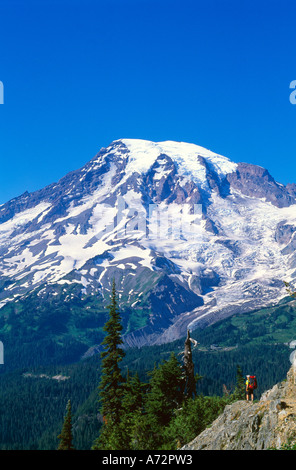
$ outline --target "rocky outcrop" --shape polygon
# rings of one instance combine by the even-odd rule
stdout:
[[[238,401],[225,407],[224,412],[213,422],[212,426],[204,431],[191,442],[183,447],[182,450],[267,450],[273,448],[281,448],[282,445],[287,444],[292,445],[296,443],[296,364],[289,369],[286,381],[277,384],[270,390],[264,393],[259,402]]]
[[[246,163],[238,163],[236,171],[228,175],[227,174],[227,179],[232,189],[235,189],[248,196],[258,198],[264,198],[265,200],[270,202],[277,207],[286,207],[292,204],[295,204],[295,197],[292,189],[290,187],[290,190],[283,185],[276,182],[266,169],[259,166]]]

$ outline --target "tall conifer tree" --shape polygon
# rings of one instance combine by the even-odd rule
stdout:
[[[59,440],[60,438],[60,444],[59,442],[58,450],[74,450],[73,442],[72,429],[72,417],[71,402],[72,401],[68,400],[66,411],[66,416],[65,416],[63,425],[61,433],[58,437]]]
[[[245,383],[245,379],[242,373],[242,371],[240,365],[237,365],[236,380],[236,386],[234,391],[232,395],[232,398],[235,400],[241,400],[245,399],[246,394],[245,389],[246,388]]]
[[[116,431],[119,427],[120,420],[122,415],[123,379],[119,364],[124,356],[124,352],[120,346],[123,342],[121,336],[122,328],[118,306],[115,282],[113,279],[110,305],[107,307],[109,310],[109,318],[104,327],[106,335],[102,343],[104,350],[101,354],[102,361],[101,366],[101,381],[99,386],[99,390],[101,409],[101,413],[103,416],[103,427],[101,431],[100,436],[95,442],[93,449],[102,449],[115,448],[120,445],[120,436],[116,435]]]

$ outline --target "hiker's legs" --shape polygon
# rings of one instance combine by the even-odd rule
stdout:
[[[251,390],[247,390],[246,393],[246,399],[248,402],[251,396],[251,401],[253,401],[254,397],[254,396]]]

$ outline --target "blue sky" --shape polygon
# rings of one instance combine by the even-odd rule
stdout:
[[[295,31],[296,27],[296,1],[236,0],[80,0],[0,0],[0,79],[4,85],[4,104],[0,106],[0,204],[27,191],[33,191],[58,180],[68,172],[81,167],[104,146],[119,138],[141,138],[155,141],[172,140],[196,143],[228,157],[236,162],[245,161],[263,166],[281,183],[296,182],[296,106],[289,102],[290,82],[296,79]]]

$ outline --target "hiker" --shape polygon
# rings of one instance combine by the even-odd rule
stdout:
[[[257,381],[255,376],[253,376],[247,375],[246,386],[246,398],[248,402],[251,397],[251,401],[255,400],[254,399],[254,389],[258,388],[257,387]]]

